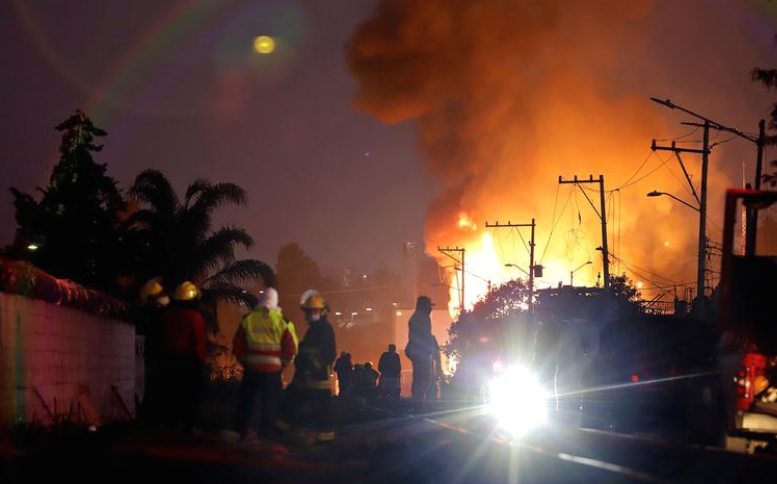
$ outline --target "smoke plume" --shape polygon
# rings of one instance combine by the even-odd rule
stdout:
[[[655,93],[639,91],[619,82],[626,59],[634,59],[643,49],[642,24],[656,2],[613,0],[381,0],[374,15],[359,26],[346,47],[347,64],[358,85],[354,107],[388,124],[417,119],[420,145],[430,174],[441,183],[439,195],[428,209],[425,236],[428,253],[437,256],[436,246],[459,245],[467,248],[469,280],[483,292],[486,279],[494,282],[521,275],[503,266],[510,262],[528,269],[528,257],[520,236],[528,238],[528,231],[496,233],[483,227],[485,220],[524,223],[537,219],[537,257],[547,268],[539,287],[569,280],[569,272],[591,259],[593,263],[575,274],[575,285],[594,284],[601,267],[599,219],[582,192],[571,185],[557,186],[558,177],[605,175],[606,189],[621,189],[607,195],[610,251],[614,254],[612,273],[633,270],[646,277],[644,291],[670,291],[671,281],[692,282],[695,264],[695,214],[669,200],[644,197],[654,186],[679,186],[669,170],[657,169],[670,154],[652,154],[636,177],[631,177],[649,153],[650,140],[665,130],[663,118],[647,97]],[[599,209],[598,185],[585,185],[587,194]],[[654,169],[649,185],[632,185]],[[621,259],[643,270],[618,265]],[[676,161],[668,160],[677,175]]]

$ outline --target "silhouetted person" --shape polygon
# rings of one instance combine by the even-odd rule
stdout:
[[[163,381],[163,392],[164,422],[176,429],[190,432],[194,424],[201,390],[203,367],[207,357],[206,350],[206,337],[204,320],[197,309],[197,302],[200,297],[200,290],[188,280],[177,287],[173,295],[173,308],[165,315],[162,331],[160,368]]]
[[[356,381],[356,386],[358,395],[368,400],[374,399],[376,395],[377,383],[380,374],[374,369],[371,362],[367,362],[363,366]]]
[[[157,277],[146,282],[139,290],[140,307],[137,328],[144,338],[144,370],[143,397],[139,412],[139,419],[146,422],[157,424],[161,422],[164,386],[162,379],[160,363],[161,355],[161,343],[164,320],[170,300],[163,287],[161,279]]]
[[[354,369],[350,354],[344,351],[343,351],[335,363],[334,370],[338,374],[339,390],[339,396],[349,396],[351,392],[354,379]]]
[[[425,402],[431,390],[433,375],[434,338],[431,332],[431,314],[433,306],[431,299],[426,296],[420,296],[417,301],[415,311],[409,321],[409,340],[405,350],[413,365],[412,398],[419,403]]]
[[[401,390],[400,382],[401,376],[401,363],[399,355],[396,351],[396,345],[390,344],[387,351],[382,354],[379,361],[378,370],[380,373],[380,378],[379,391],[382,397],[399,398]]]

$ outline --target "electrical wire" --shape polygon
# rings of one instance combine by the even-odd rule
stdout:
[[[647,178],[664,166],[671,158],[673,156],[671,155],[664,160],[663,160],[661,164],[645,175],[636,180],[630,182],[617,188],[620,190],[627,188],[636,184]]]
[[[554,234],[556,228],[560,222],[572,196],[572,190],[574,190],[574,187],[570,186],[570,191],[566,201],[559,215],[558,219],[556,219],[556,205],[554,202],[554,210],[553,223],[550,231],[541,257],[540,258],[540,264],[542,263],[549,247],[551,239]],[[558,199],[558,195],[559,191],[558,189],[559,185],[557,187],[556,202]]]

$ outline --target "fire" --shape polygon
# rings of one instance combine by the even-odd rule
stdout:
[[[469,310],[493,288],[511,280],[528,278],[529,254],[522,247],[507,248],[503,242],[495,242],[493,232],[478,232],[474,229],[478,233],[462,245],[465,249],[465,300],[464,309]],[[543,278],[535,278],[535,289],[560,283],[569,276],[569,266],[580,265],[575,261],[550,260],[543,263],[544,269]],[[457,265],[448,267],[450,287],[449,313],[455,318],[460,310],[461,267]],[[593,284],[593,279],[582,274],[578,280]],[[471,225],[476,225],[470,220]]]
[[[477,232],[477,225],[471,218],[468,214],[461,212],[459,218],[458,224],[459,228],[465,228],[470,229]]]
[[[526,240],[480,226],[484,220],[537,221],[535,262],[544,266],[543,277],[535,281],[535,288],[570,284],[592,286],[603,282],[601,216],[605,216],[611,275],[625,274],[642,283],[644,297],[673,297],[668,287],[694,281],[695,229],[694,214],[667,197],[656,199],[644,196],[651,190],[669,188],[678,183],[672,171],[678,169],[670,156],[650,151],[651,139],[678,134],[645,95],[657,86],[633,83],[639,76],[621,76],[622,71],[635,67],[630,61],[644,54],[639,33],[649,31],[652,2],[625,2],[621,0],[532,2],[424,0],[379,0],[375,14],[360,24],[346,46],[346,62],[358,85],[353,106],[387,124],[415,119],[425,166],[437,183],[438,194],[428,207],[424,238],[428,252],[448,267],[452,309],[459,307],[459,279],[466,278],[465,308],[470,308],[492,287],[514,278],[526,278],[530,267]],[[719,213],[720,200],[713,200],[728,180],[716,163],[710,175],[710,213]],[[589,178],[604,175],[604,210],[600,205],[599,186],[558,185],[559,176]],[[449,257],[436,253],[435,247],[465,247],[465,272],[451,266]],[[477,49],[461,49],[462,34]]]

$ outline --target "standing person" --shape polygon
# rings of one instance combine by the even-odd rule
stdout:
[[[143,335],[143,370],[142,399],[139,411],[139,419],[146,422],[156,424],[161,421],[160,408],[163,389],[160,371],[161,337],[164,319],[170,300],[165,291],[160,278],[156,277],[146,282],[139,290],[140,308],[140,319],[137,326],[139,333]]]
[[[238,395],[238,404],[234,430],[240,434],[241,440],[245,439],[251,419],[256,395],[258,391],[261,406],[259,434],[265,438],[270,437],[275,421],[276,413],[282,390],[282,372],[292,361],[297,352],[296,340],[293,327],[284,318],[278,304],[278,292],[273,288],[265,288],[258,306],[242,320],[233,339],[233,353],[245,368]]]
[[[433,304],[430,298],[426,296],[420,296],[417,300],[415,311],[409,321],[409,339],[406,349],[406,353],[413,365],[412,398],[415,402],[422,404],[426,401],[431,389],[433,374],[433,354],[434,340],[431,330],[431,315]]]
[[[206,336],[204,319],[197,309],[197,303],[200,297],[200,291],[193,283],[186,281],[177,286],[174,292],[172,309],[165,315],[162,328],[161,341],[160,375],[162,379],[163,391],[164,422],[176,429],[190,432],[194,424],[201,385],[203,366],[206,360]]]
[[[339,396],[346,397],[350,395],[353,383],[354,375],[354,369],[350,354],[344,351],[343,351],[335,363],[334,370],[337,374],[338,378],[339,392]]]
[[[378,370],[380,373],[379,393],[384,397],[399,399],[401,390],[400,382],[401,376],[401,363],[399,355],[396,351],[396,345],[390,344],[387,351],[382,354],[379,361]]]
[[[359,376],[356,380],[356,387],[358,396],[368,401],[372,401],[376,398],[377,385],[379,374],[373,367],[372,362],[366,362],[363,366],[363,368]]]
[[[287,400],[287,404],[281,410],[285,417],[294,416],[297,406],[307,402],[311,404],[314,417],[316,421],[318,442],[329,442],[334,440],[333,417],[330,375],[336,355],[335,335],[332,327],[326,318],[329,308],[325,299],[317,291],[309,290],[304,293],[301,299],[301,307],[310,326],[299,346],[299,350],[295,362],[295,374],[289,390],[291,394]],[[280,421],[281,428],[288,426],[288,419]]]

